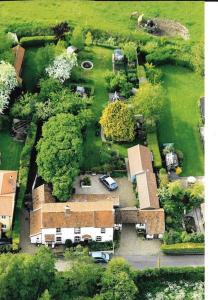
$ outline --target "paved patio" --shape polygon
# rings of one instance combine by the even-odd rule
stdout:
[[[80,185],[80,180],[85,176],[81,176],[77,177],[74,186],[76,190],[76,194],[104,194],[119,195],[120,199],[120,207],[130,207],[135,206],[136,200],[136,199],[135,195],[133,191],[132,184],[128,179],[127,177],[115,178],[114,178],[118,184],[119,188],[115,191],[109,191],[99,180],[100,175],[90,175],[92,186],[87,188],[81,188]]]

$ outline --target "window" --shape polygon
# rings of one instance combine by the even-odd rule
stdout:
[[[60,237],[56,237],[56,242],[62,242],[62,238]]]
[[[101,242],[102,241],[102,237],[101,236],[97,236],[96,239],[97,242]]]
[[[61,233],[61,228],[56,228],[56,233]]]
[[[4,224],[2,224],[2,228],[5,229],[6,227],[6,225]]]
[[[1,216],[2,219],[6,219],[6,216]]]
[[[105,228],[101,228],[101,232],[102,234],[106,233],[106,229]]]
[[[81,233],[81,229],[79,228],[74,228],[74,233],[76,234],[80,234]]]
[[[80,236],[75,236],[74,238],[74,242],[78,243],[78,241],[79,243],[81,239]]]

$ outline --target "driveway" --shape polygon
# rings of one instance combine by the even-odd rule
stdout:
[[[133,224],[123,224],[123,225],[121,233],[120,246],[117,250],[115,254],[117,256],[133,256],[131,255],[138,256],[156,255],[160,252],[160,248],[161,242],[158,240],[146,240],[142,237],[137,236],[135,229],[135,225]]]
[[[87,175],[91,177],[92,186],[87,188],[81,188],[80,185],[80,181],[85,175],[83,176],[78,176],[76,179],[74,186],[76,190],[76,194],[106,194],[119,195],[120,201],[120,207],[130,207],[135,206],[136,202],[136,198],[134,193],[133,191],[132,184],[128,179],[127,177],[115,178],[114,178],[118,184],[119,188],[115,191],[109,191],[99,180],[100,175]]]

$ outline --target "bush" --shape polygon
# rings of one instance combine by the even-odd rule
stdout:
[[[21,45],[24,47],[36,47],[43,46],[48,43],[52,43],[55,42],[55,36],[32,36],[30,37],[22,37],[20,40]]]
[[[100,251],[113,250],[113,243],[112,241],[104,242],[100,242],[92,241],[89,243],[89,247],[90,251]]]
[[[68,248],[69,248],[73,247],[73,243],[72,240],[68,239],[66,239],[65,243],[65,247]]]
[[[148,147],[152,152],[154,160],[154,167],[158,169],[162,168],[162,161],[159,148],[157,136],[157,132],[147,133],[147,139]]]
[[[26,141],[21,153],[20,160],[19,176],[18,179],[19,187],[17,195],[15,210],[15,213],[13,222],[12,241],[13,239],[12,249],[15,251],[19,250],[20,234],[20,215],[22,211],[24,200],[25,195],[27,186],[29,170],[30,164],[31,152],[35,142],[37,129],[37,125],[36,124],[32,122],[30,125],[27,136]]]
[[[159,172],[159,185],[162,189],[162,187],[166,187],[168,185],[169,181],[168,175],[165,169],[163,168],[161,168]]]
[[[204,243],[204,234],[195,232],[193,233],[188,233],[185,231],[181,231],[169,230],[171,231],[166,231],[163,238],[164,244],[171,245],[171,244],[184,243]],[[169,215],[166,219],[166,223],[168,223],[169,223],[169,219],[168,222],[167,221],[167,220],[169,217]]]
[[[28,22],[23,22],[21,23],[13,23],[7,26],[6,30],[4,31],[9,32],[14,32],[17,34],[18,38],[29,36],[50,35],[54,34],[53,33],[53,29],[52,29],[54,25],[47,22],[44,24],[36,22],[32,22],[26,23]]]
[[[161,249],[165,254],[174,255],[179,255],[200,254],[204,254],[204,244],[202,243],[176,243],[178,244],[167,245],[163,245],[162,244]]]
[[[153,84],[155,84],[161,82],[161,80],[163,76],[163,74],[161,70],[157,68],[151,63],[146,63],[145,66],[145,70],[146,78]]]

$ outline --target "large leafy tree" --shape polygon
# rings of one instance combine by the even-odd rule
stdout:
[[[103,300],[115,300],[113,299],[122,300],[132,300],[137,299],[136,296],[138,290],[132,278],[133,276],[128,264],[121,258],[117,258],[112,260],[109,264],[107,269],[106,270],[103,274],[102,281],[102,291],[101,295]]]
[[[0,256],[0,288],[1,292],[0,299],[17,299],[28,300],[30,299],[37,300],[39,295],[43,293],[45,289],[49,287],[51,282],[53,282],[55,278],[55,272],[54,259],[51,252],[48,248],[42,247],[34,256],[22,254],[5,254]]]
[[[137,114],[141,114],[144,116],[145,122],[149,124],[150,123],[155,122],[159,120],[161,115],[166,97],[164,90],[160,84],[158,84],[152,85],[151,83],[147,82],[140,86],[140,87],[136,94],[133,98],[133,103],[134,109]]]
[[[81,123],[77,118],[70,114],[63,114],[63,113],[50,118],[48,122],[45,123],[42,129],[42,136],[37,145],[37,149],[38,153],[37,157],[38,173],[46,182],[52,183],[53,187],[53,195],[57,197],[61,201],[68,200],[71,195],[74,180],[78,173],[82,157]]]
[[[135,132],[134,117],[133,112],[129,106],[123,102],[121,101],[115,101],[115,102],[108,104],[108,105],[104,110],[100,120],[100,124],[102,125],[104,132],[105,136],[115,141],[133,141],[135,136]]]

